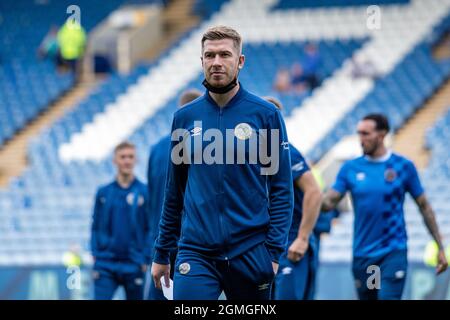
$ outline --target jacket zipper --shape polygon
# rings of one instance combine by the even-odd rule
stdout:
[[[219,218],[220,226],[222,237],[224,241],[224,248],[226,252],[227,250],[227,238],[224,229],[224,205],[223,200],[224,178],[224,166],[225,164],[219,166],[220,170],[219,179],[219,193],[220,197],[219,202]],[[222,123],[223,119],[223,108],[219,106],[219,128],[223,135],[224,134],[223,129]],[[225,260],[229,260],[227,256],[225,256]]]

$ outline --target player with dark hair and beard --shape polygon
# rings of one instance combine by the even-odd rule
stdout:
[[[371,114],[364,117],[358,124],[357,131],[364,154],[358,158],[346,162],[339,171],[335,184],[325,195],[322,205],[322,210],[326,211],[333,210],[348,190],[351,194],[355,217],[354,221],[353,244],[353,259],[352,270],[358,295],[361,300],[396,300],[401,299],[406,277],[407,267],[407,236],[403,208],[405,197],[407,191],[414,199],[422,215],[426,226],[439,247],[436,274],[442,273],[448,266],[441,237],[438,228],[433,210],[426,197],[415,166],[412,161],[387,149],[383,141],[389,130],[389,124],[387,118],[381,114]],[[368,278],[375,272],[379,272],[379,283],[368,283]]]

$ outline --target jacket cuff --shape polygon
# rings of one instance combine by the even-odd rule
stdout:
[[[153,262],[160,264],[166,265],[170,264],[170,260],[169,258],[170,256],[169,251],[162,250],[158,249],[157,249],[154,251]]]

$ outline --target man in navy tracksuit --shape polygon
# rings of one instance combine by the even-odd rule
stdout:
[[[165,184],[167,173],[167,167],[170,160],[170,155],[169,155],[171,140],[171,135],[169,134],[162,138],[155,144],[151,147],[147,171],[148,185],[148,193],[150,216],[150,231],[151,235],[150,238],[152,247],[158,234],[158,227],[163,206]],[[194,89],[190,89],[183,92],[180,97],[179,102],[180,107],[194,100],[203,94],[199,91]],[[166,300],[162,291],[155,288],[153,281],[151,281],[148,290],[148,300]],[[170,263],[172,267],[175,261],[177,251],[175,248],[170,254]],[[173,280],[173,267],[171,269],[171,277]]]
[[[314,227],[318,217],[321,204],[321,191],[307,163],[301,153],[292,145],[290,145],[291,167],[293,181],[294,195],[294,212],[288,238],[288,243],[285,251],[280,260],[280,266],[275,281],[275,291],[274,298],[277,300],[309,300],[313,299],[316,264],[315,254],[316,254],[315,246],[316,242],[313,232]],[[273,97],[266,97],[267,100],[275,105],[278,109],[282,109],[281,103]]]
[[[287,249],[280,259],[280,266],[276,277],[275,286],[275,300],[312,300],[316,267],[316,263],[315,256],[316,252],[314,235],[312,231],[318,216],[321,202],[321,192],[311,173],[308,165],[300,152],[294,146],[290,145],[294,191],[294,213],[290,230],[289,232]]]
[[[111,300],[119,285],[124,286],[127,300],[143,300],[143,288],[145,271],[151,260],[151,242],[149,238],[149,220],[147,200],[147,187],[134,176],[133,171],[136,160],[136,153],[134,145],[124,141],[116,147],[114,153],[114,161],[118,171],[117,178],[111,183],[98,189],[96,196],[92,227],[91,248],[95,263],[93,275],[94,281],[94,295],[96,300]]]
[[[209,28],[202,38],[202,61],[205,77],[204,85],[207,89],[205,95],[176,112],[173,119],[172,130],[171,160],[169,164],[164,205],[154,252],[152,272],[156,286],[161,289],[161,276],[167,286],[169,274],[169,251],[175,247],[181,229],[174,281],[174,299],[217,299],[224,289],[227,299],[270,299],[271,284],[278,267],[278,262],[286,244],[293,208],[293,192],[288,139],[280,111],[270,103],[244,90],[237,80],[238,70],[243,67],[244,57],[241,53],[241,37],[235,30],[227,27]],[[256,155],[254,145],[266,151]],[[260,154],[271,155],[267,159]]]

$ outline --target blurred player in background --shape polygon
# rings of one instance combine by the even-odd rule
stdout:
[[[148,192],[149,206],[151,221],[150,226],[151,234],[150,238],[152,246],[158,234],[158,226],[163,206],[165,185],[168,164],[170,160],[169,156],[171,140],[171,135],[169,134],[159,140],[152,148],[151,147],[147,173],[148,181]],[[203,95],[200,91],[193,89],[189,89],[182,93],[179,100],[179,108]],[[156,289],[152,280],[150,282],[148,297],[149,300],[165,300],[162,290]],[[173,279],[173,274],[175,258],[176,258],[177,248],[176,248],[170,252],[170,257],[171,273],[170,278]]]
[[[446,270],[447,262],[434,213],[426,197],[414,164],[409,160],[388,150],[383,141],[389,130],[389,124],[387,118],[381,114],[369,114],[359,122],[357,129],[364,155],[353,160],[346,162],[339,171],[335,184],[325,195],[322,206],[324,211],[333,210],[348,190],[351,194],[355,214],[354,227],[353,252],[353,274],[358,295],[361,300],[376,299],[401,299],[406,277],[407,267],[407,238],[403,207],[406,192],[410,193],[417,204],[431,235],[438,245],[438,263],[436,269],[437,275]],[[378,267],[380,283],[376,277],[368,278],[376,272]]]
[[[117,168],[117,175],[115,180],[111,183],[98,189],[96,196],[92,227],[91,248],[94,261],[94,295],[96,300],[111,300],[118,286],[123,285],[128,300],[139,300],[143,299],[144,278],[147,267],[151,260],[151,243],[149,237],[149,212],[147,202],[147,186],[138,180],[133,173],[136,162],[136,152],[134,144],[123,142],[114,149],[114,163]]]
[[[288,238],[288,242],[285,253],[281,256],[279,269],[275,279],[275,291],[274,298],[277,300],[309,300],[313,299],[315,274],[315,241],[313,231],[317,218],[318,218],[322,195],[319,187],[303,156],[294,146],[290,145],[291,165],[294,193],[294,212]],[[275,105],[278,109],[282,109],[281,103],[273,97],[264,98]]]
[[[208,29],[202,38],[202,63],[205,79],[203,83],[208,93],[176,112],[173,119],[172,132],[186,132],[186,141],[202,140],[202,133],[212,128],[223,137],[231,135],[232,147],[224,144],[215,151],[223,155],[210,164],[204,161],[192,164],[187,163],[175,164],[172,158],[168,171],[165,199],[152,267],[152,273],[156,286],[161,289],[161,277],[164,276],[166,285],[169,279],[169,252],[174,247],[181,228],[181,234],[174,278],[173,299],[217,299],[224,289],[227,299],[247,299],[264,300],[270,298],[271,285],[278,266],[279,257],[283,253],[292,215],[293,205],[292,181],[288,140],[284,123],[280,111],[270,103],[246,91],[237,80],[239,70],[243,67],[245,58],[242,54],[241,36],[232,28],[221,26]],[[250,151],[237,147],[237,142],[246,140],[264,128],[269,136],[276,139],[271,154],[272,160],[277,162],[277,168],[271,172],[259,157],[254,165],[250,162],[236,163],[234,156],[247,158],[246,153]],[[185,156],[190,159],[204,150],[200,141],[200,148]],[[178,147],[178,141],[172,141],[171,150]],[[233,157],[231,164],[228,157],[231,153]],[[223,157],[227,153],[227,163]]]

